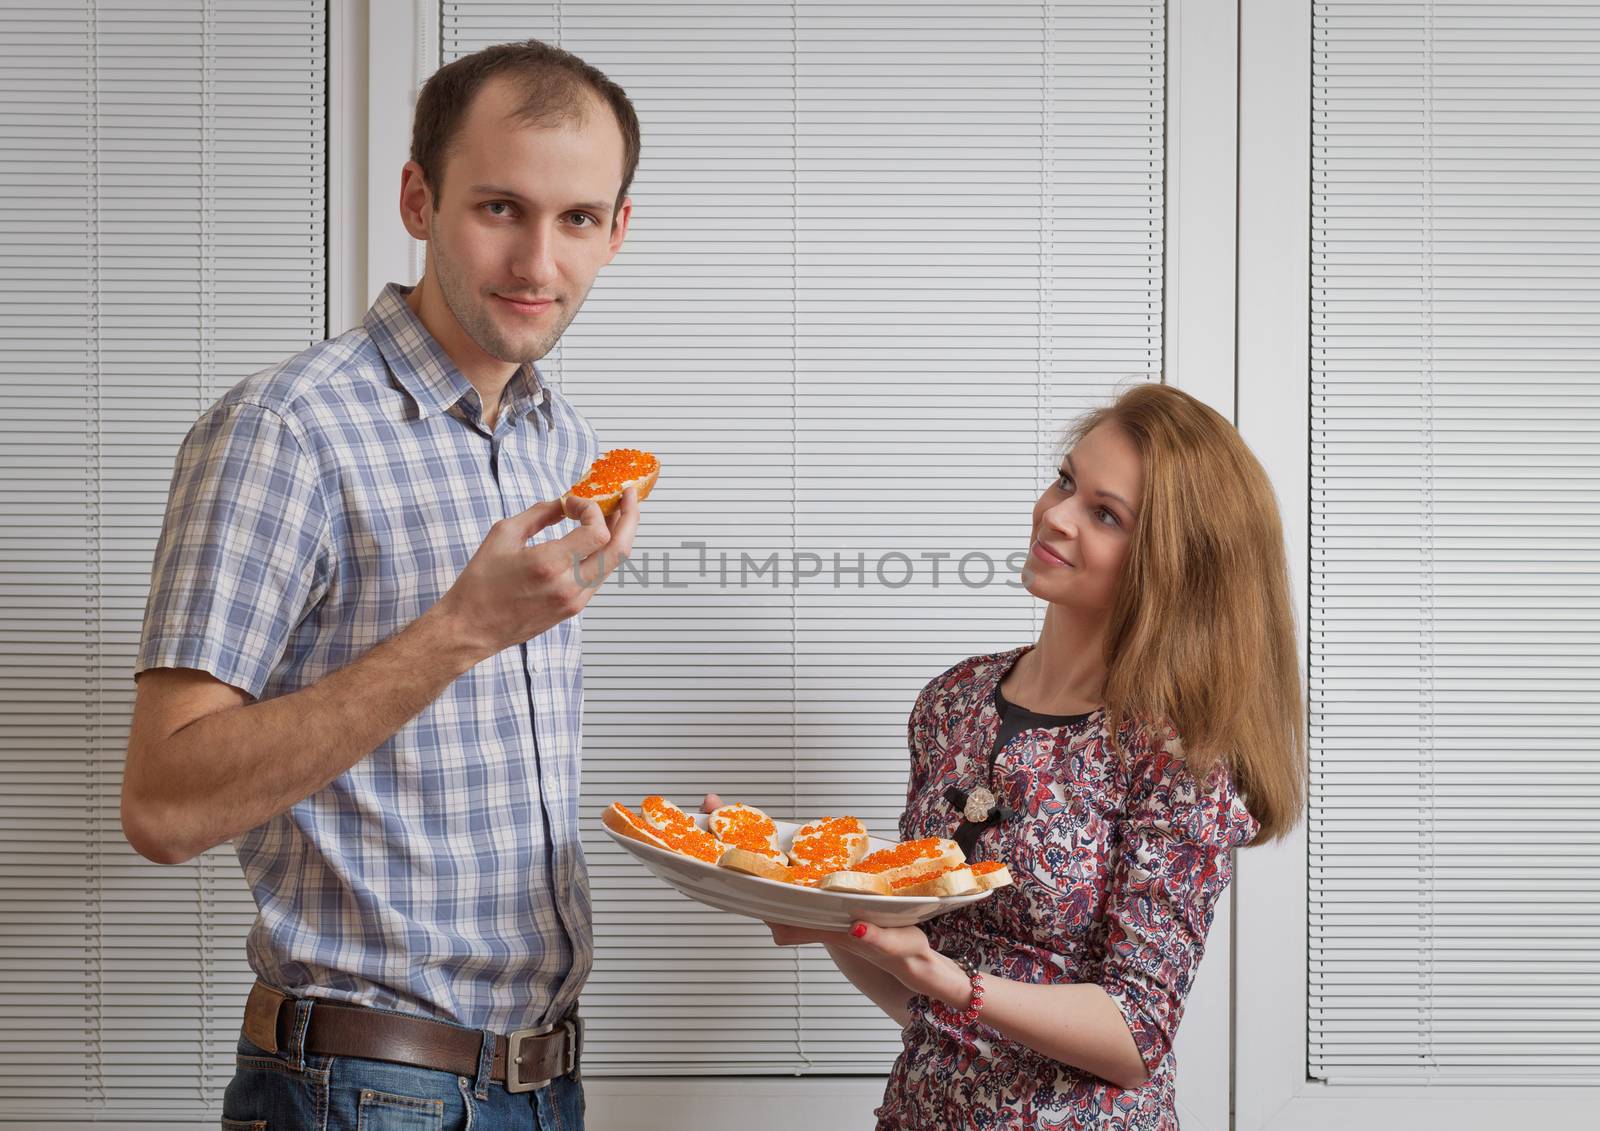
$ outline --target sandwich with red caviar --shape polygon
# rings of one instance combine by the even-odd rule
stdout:
[[[919,892],[900,892],[895,889],[910,877],[927,880],[937,875],[965,865],[965,857],[959,845],[944,838],[924,838],[894,845],[862,857],[849,868],[824,877],[820,886],[825,890],[874,895],[923,894]]]
[[[801,827],[794,835],[789,850],[791,870],[790,882],[809,887],[819,887],[825,876],[849,869],[869,851],[869,840],[866,828],[858,817],[822,817]]]
[[[971,865],[971,871],[982,890],[992,890],[1011,885],[1013,881],[1007,865],[999,861],[982,861]]]
[[[618,802],[613,802],[601,817],[606,827],[623,836],[657,848],[665,849],[671,851],[671,847],[649,823],[640,815]]]
[[[947,867],[937,867],[903,876],[891,883],[889,894],[896,896],[934,897],[946,897],[964,895],[983,890],[970,867],[964,864]]]
[[[782,882],[790,879],[789,857],[780,849],[776,823],[770,816],[754,806],[736,803],[719,807],[708,816],[708,824],[713,835],[728,847],[718,862],[720,866],[743,873]]]
[[[602,817],[606,826],[621,835],[646,844],[685,855],[715,865],[727,847],[710,834],[699,828],[689,816],[669,801],[656,795],[644,799],[641,813],[636,813],[615,801]]]
[[[644,502],[659,478],[660,461],[654,454],[637,449],[624,448],[608,451],[594,461],[584,479],[570,488],[567,494],[582,500],[592,500],[598,504],[603,515],[609,516],[620,502],[624,490],[631,485],[636,488],[638,502]]]

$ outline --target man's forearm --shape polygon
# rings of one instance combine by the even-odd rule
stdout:
[[[397,732],[482,657],[438,607],[347,666],[290,695],[207,714],[130,758],[124,793],[124,821],[131,841],[146,855],[166,863],[179,863],[261,824],[319,790]]]

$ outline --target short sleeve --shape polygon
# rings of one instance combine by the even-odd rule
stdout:
[[[1121,839],[1113,861],[1107,896],[1107,941],[1101,985],[1121,1010],[1148,1071],[1153,1073],[1171,1048],[1212,921],[1215,905],[1231,878],[1231,850],[1247,842],[1257,833],[1257,824],[1235,792],[1227,768],[1219,764],[1200,782],[1188,770],[1175,739],[1159,749],[1131,750],[1133,774]]]
[[[291,631],[327,589],[331,565],[329,522],[314,465],[282,416],[258,405],[224,401],[201,418],[180,447],[153,569],[136,671],[160,667],[195,668],[258,697],[284,653]]]

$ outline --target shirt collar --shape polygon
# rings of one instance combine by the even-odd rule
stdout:
[[[541,409],[548,419],[551,414],[551,398],[535,365],[530,361],[521,366],[513,375],[502,393],[502,413],[511,418],[519,418],[527,415],[536,407]]]
[[[464,397],[476,391],[405,301],[413,288],[391,283],[385,287],[365,316],[364,328],[378,348],[398,384],[416,403],[420,418],[446,412]],[[502,393],[502,416],[520,418],[540,406],[549,416],[551,399],[532,361],[519,366]]]

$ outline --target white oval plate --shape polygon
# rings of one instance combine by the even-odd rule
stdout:
[[[604,827],[608,836],[642,863],[652,873],[688,897],[709,906],[762,921],[844,932],[857,920],[884,927],[913,925],[987,898],[990,890],[952,897],[871,896],[819,890],[748,875],[637,841]],[[800,824],[776,820],[781,848],[787,851]],[[893,843],[869,837],[870,850],[891,847]],[[708,815],[699,812],[693,816],[700,829],[708,828]]]

